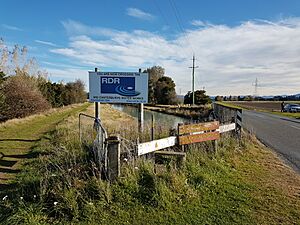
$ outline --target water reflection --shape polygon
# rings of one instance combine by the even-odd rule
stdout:
[[[179,123],[183,123],[190,122],[190,120],[185,118],[179,117],[172,115],[165,114],[163,113],[146,110],[144,110],[144,122],[145,126],[149,126],[150,128],[152,115],[154,115],[156,125],[165,126],[171,128],[176,128],[178,124]],[[115,104],[111,106],[114,107],[112,108],[119,110],[137,118],[138,116],[138,108],[126,105],[119,104]]]

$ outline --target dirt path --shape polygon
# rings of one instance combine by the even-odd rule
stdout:
[[[22,163],[25,159],[36,157],[30,150],[36,146],[41,139],[47,138],[46,134],[54,130],[56,125],[63,120],[70,116],[80,112],[86,109],[90,104],[79,104],[63,108],[51,110],[51,111],[44,114],[36,115],[31,116],[23,119],[17,119],[9,121],[0,125],[0,190],[8,186],[16,174],[20,171]]]

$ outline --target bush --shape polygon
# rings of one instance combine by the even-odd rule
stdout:
[[[11,76],[8,80],[4,81],[2,87],[3,101],[2,106],[0,110],[0,121],[2,121],[14,118],[20,118],[36,113],[42,112],[50,108],[50,105],[40,92],[34,79],[27,75],[21,74],[22,75]]]

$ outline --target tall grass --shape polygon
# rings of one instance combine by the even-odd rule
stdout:
[[[244,166],[249,159],[249,152],[256,146],[254,137],[248,136],[241,141],[236,140],[230,136],[224,136],[219,143],[219,148],[217,152],[213,152],[211,143],[192,145],[187,149],[187,158],[183,166],[177,170],[172,162],[161,170],[150,160],[141,158],[135,160],[134,164],[123,162],[121,176],[114,184],[99,179],[99,174],[90,160],[86,149],[79,144],[76,120],[69,120],[64,124],[57,127],[56,132],[52,134],[33,150],[39,153],[39,158],[29,161],[22,173],[17,177],[15,190],[8,194],[7,200],[1,200],[1,218],[4,224],[260,224],[254,212],[261,202],[252,195],[259,187],[254,183],[245,178],[244,171],[240,168],[246,168],[250,171],[260,170],[257,164]],[[292,212],[295,214],[288,214],[294,222],[299,213]],[[276,220],[263,218],[262,222],[279,222]],[[131,132],[133,138],[138,135]]]

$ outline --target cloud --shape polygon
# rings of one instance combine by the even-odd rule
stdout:
[[[152,14],[148,13],[136,8],[127,8],[126,13],[127,15],[137,18],[144,20],[149,20],[149,21],[154,19],[155,18]]]
[[[1,25],[1,26],[6,29],[14,31],[22,31],[24,30],[15,26],[4,24]]]
[[[205,21],[199,20],[192,20],[190,23],[194,26],[199,26],[201,27],[214,26],[210,23]]]
[[[72,20],[68,19],[70,20],[63,21],[61,22],[66,31],[68,35],[73,36],[80,35],[99,36],[110,36],[115,35],[122,32],[113,29],[98,27],[88,26],[80,22]]]
[[[59,69],[55,69],[52,67],[48,67],[50,68],[45,67],[48,73],[49,78],[53,81],[56,82],[62,81],[67,82],[73,81],[77,79],[81,79],[82,80],[87,84],[88,73],[86,70],[75,68],[67,68],[69,67]]]
[[[240,95],[253,94],[254,90],[253,83],[257,77],[260,85],[258,90],[260,95],[281,94],[291,94],[300,92],[300,60],[299,56],[300,48],[299,38],[300,34],[300,18],[289,18],[278,21],[245,21],[236,26],[214,25],[190,29],[171,40],[157,33],[139,30],[129,32],[116,30],[109,30],[99,27],[91,27],[78,22],[72,21],[72,25],[79,24],[69,39],[69,45],[65,48],[52,48],[51,52],[68,58],[79,65],[91,67],[100,66],[104,69],[115,69],[127,71],[135,71],[139,68],[144,68],[156,65],[162,65],[166,70],[166,75],[171,76],[176,83],[178,92],[185,93],[191,89],[191,70],[187,67],[191,66],[191,58],[194,51],[197,60],[196,65],[200,67],[196,71],[196,89],[204,87],[210,95]],[[68,23],[66,30],[70,28]]]
[[[39,40],[35,40],[36,43],[42,44],[54,47],[57,47],[57,45],[51,42]]]

